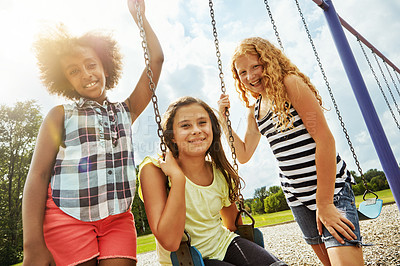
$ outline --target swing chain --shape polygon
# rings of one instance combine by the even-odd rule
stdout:
[[[400,114],[400,110],[396,100],[393,94],[389,84],[383,71],[383,70],[380,65],[376,55],[377,54],[373,53],[374,57],[379,68],[382,76],[384,80],[393,101],[399,114]],[[383,61],[384,63],[386,62],[384,61]]]
[[[391,73],[388,66],[387,62],[384,60],[383,61],[383,62],[391,79],[394,86],[399,96],[400,96],[400,92],[397,86]]]
[[[274,20],[272,16],[272,11],[271,13],[270,7],[268,3],[268,0],[264,0],[269,17],[275,33],[275,35],[282,51],[284,51],[284,48],[281,41],[277,27]]]
[[[211,19],[211,23],[213,27],[214,44],[215,44],[216,51],[216,55],[218,60],[219,76],[221,83],[221,90],[223,94],[226,94],[226,91],[224,79],[224,75],[222,70],[222,66],[221,55],[219,48],[219,43],[216,26],[216,23],[214,15],[213,3],[212,0],[209,0],[210,13]],[[234,145],[234,138],[233,136],[231,122],[229,118],[230,114],[228,108],[226,108],[225,113],[229,136],[229,140],[232,156],[233,162],[233,166],[236,173],[238,173],[238,165],[236,161],[236,153]],[[239,192],[240,196],[242,195]]]
[[[149,55],[147,40],[143,24],[143,19],[141,14],[140,5],[138,1],[136,1],[136,5],[138,24],[142,40],[141,44],[144,52],[144,56],[146,68],[146,73],[149,80],[149,88],[152,92],[152,96],[151,100],[152,100],[155,117],[155,120],[158,126],[157,133],[160,139],[160,150],[161,148],[163,158],[165,158],[166,150],[166,145],[164,141],[162,128],[161,123],[161,116],[159,110],[157,97],[155,93],[156,86],[153,80],[153,73],[150,66],[150,53]]]
[[[329,83],[323,67],[319,56],[315,46],[309,30],[303,14],[300,7],[298,0],[295,0],[297,7],[299,13],[306,31],[308,38],[313,50],[321,72],[333,104],[339,121],[346,138],[349,147],[361,177],[363,183],[366,189],[366,191],[373,193],[373,192],[369,190],[368,186],[363,173],[354,148],[351,141],[340,112]]]
[[[244,198],[242,194],[240,193],[239,192],[238,199],[239,209],[241,210],[245,210],[244,202]]]
[[[400,84],[400,79],[396,70],[395,69],[394,67],[393,70],[397,79],[399,84]]]
[[[399,130],[400,130],[400,126],[392,109],[388,100],[382,87],[376,74],[368,57],[364,48],[358,35],[356,37],[359,44],[366,60],[374,77],[381,92],[387,105],[396,124]],[[373,50],[370,51],[374,54]]]

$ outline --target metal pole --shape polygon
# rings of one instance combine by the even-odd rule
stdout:
[[[325,5],[324,13],[334,41],[346,73],[351,85],[370,135],[392,192],[399,210],[400,210],[400,169],[396,161],[375,109],[355,59],[345,35],[339,19],[331,0],[325,0],[326,5]]]

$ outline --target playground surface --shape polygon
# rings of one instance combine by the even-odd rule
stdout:
[[[398,243],[400,243],[400,215],[396,204],[384,205],[381,214],[377,219],[371,220],[360,221],[361,233],[363,237],[363,243],[374,244],[370,246],[363,247],[365,265],[378,265],[383,266],[396,265],[400,265],[400,247]],[[295,222],[288,223],[260,228],[264,235],[265,247],[278,257],[286,262],[290,265],[322,265],[318,260],[311,249],[302,238],[300,230]],[[151,265],[158,265],[155,251],[138,254],[138,266]]]

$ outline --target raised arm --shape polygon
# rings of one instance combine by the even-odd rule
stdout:
[[[307,84],[299,77],[291,75],[284,78],[284,82],[289,98],[293,106],[301,118],[307,130],[314,140],[316,144],[316,150],[315,159],[317,175],[317,190],[316,194],[317,214],[317,223],[319,232],[322,234],[322,222],[330,233],[340,242],[344,242],[337,233],[338,232],[350,240],[357,238],[350,228],[354,229],[354,225],[347,219],[343,215],[339,213],[333,203],[333,198],[335,185],[336,171],[336,157],[335,140],[329,128],[322,109],[319,104],[314,94],[309,88]]]
[[[144,165],[140,172],[140,181],[146,213],[151,230],[158,241],[166,250],[172,251],[176,251],[179,247],[184,231],[186,214],[185,191],[186,180],[183,173],[177,165],[171,153],[167,152],[166,162],[160,162],[161,166],[163,170],[151,163]],[[171,183],[171,187],[168,196],[166,190],[167,189],[166,182],[167,181],[166,174],[170,177]]]
[[[43,224],[45,208],[47,197],[47,191],[50,180],[52,170],[63,132],[63,123],[64,111],[62,106],[57,106],[49,112],[42,124],[39,132],[35,149],[24,189],[22,207],[24,254],[24,265],[55,265],[53,258],[45,243],[43,231]]]
[[[254,153],[260,140],[261,135],[258,129],[254,114],[254,108],[250,107],[248,111],[247,124],[246,132],[243,141],[232,129],[232,133],[234,140],[234,144],[237,158],[240,163],[244,163],[248,162]],[[222,93],[218,102],[220,116],[224,117],[224,121],[221,123],[225,134],[229,141],[229,134],[226,123],[225,118],[225,108],[230,108],[229,96]]]
[[[137,1],[139,2],[145,33],[147,41],[149,56],[149,62],[153,75],[152,79],[155,86],[157,85],[160,75],[164,58],[163,52],[161,46],[157,37],[146,18],[145,13],[145,7],[144,0],[132,0],[128,0],[128,4],[129,10],[133,18],[138,26],[139,26],[137,17],[136,2]],[[146,73],[146,68],[145,68],[135,88],[127,100],[125,101],[129,107],[133,123],[146,107],[151,99],[152,93],[149,87],[149,79]]]

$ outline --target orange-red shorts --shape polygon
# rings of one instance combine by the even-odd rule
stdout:
[[[110,216],[101,220],[93,222],[86,222],[78,220],[65,213],[57,207],[52,199],[50,188],[47,201],[43,228],[45,240],[47,246],[54,258],[57,266],[70,265],[76,265],[87,261],[97,257],[97,260],[113,258],[128,258],[136,261],[137,236],[134,221],[133,215],[129,210],[124,213]]]

